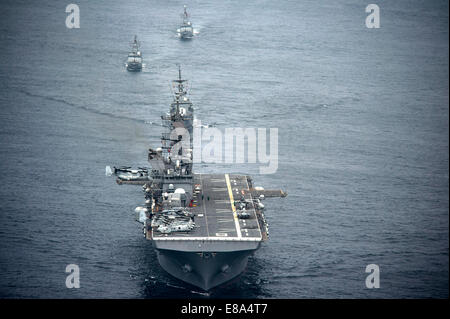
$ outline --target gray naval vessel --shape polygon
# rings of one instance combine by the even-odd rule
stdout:
[[[189,19],[189,14],[187,13],[186,4],[184,7],[184,12],[182,16],[183,21],[179,29],[178,28],[179,37],[182,39],[189,39],[193,38],[194,34],[194,30],[191,22]]]
[[[131,72],[138,72],[142,70],[142,54],[140,50],[139,43],[137,40],[137,36],[135,34],[134,40],[132,43],[131,51],[130,52],[127,59],[126,66],[127,70]]]
[[[254,187],[251,176],[234,174],[194,174],[192,157],[193,145],[194,108],[187,94],[186,81],[181,76],[181,68],[177,79],[172,82],[174,99],[170,106],[170,111],[161,117],[165,129],[161,137],[161,147],[148,149],[148,158],[151,168],[141,167],[137,169],[122,167],[107,168],[107,173],[117,175],[117,184],[127,184],[142,185],[145,196],[145,205],[135,208],[137,220],[142,223],[144,234],[156,250],[159,263],[168,273],[181,280],[207,291],[236,277],[244,271],[249,258],[269,236],[268,225],[264,215],[264,206],[260,201],[268,197],[285,197],[287,194],[281,190],[265,190],[260,187]]]

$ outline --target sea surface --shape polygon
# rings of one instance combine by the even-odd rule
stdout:
[[[156,1],[76,1],[80,8],[80,29],[69,29],[65,27],[67,1],[39,1],[1,0],[0,11],[0,298],[447,298],[449,293],[449,92],[448,0],[376,1],[380,9],[380,29],[368,29],[365,24],[367,2],[355,0],[331,1],[299,0],[221,1],[190,1],[186,3],[197,35],[190,41],[181,41],[176,34],[185,1]],[[177,78],[177,63],[182,65],[183,76],[191,81],[190,92],[198,120],[223,130],[228,127],[257,128],[278,128],[278,170],[273,174],[259,174],[259,164],[197,164],[196,172],[238,172],[251,174],[256,185],[287,190],[287,198],[266,200],[266,216],[270,226],[270,238],[250,260],[246,271],[236,280],[207,294],[168,275],[159,265],[150,243],[144,239],[140,224],[135,221],[134,208],[144,202],[140,186],[118,186],[112,177],[105,176],[105,165],[145,166],[148,146],[159,146],[160,115],[167,111],[172,100],[169,80]],[[141,73],[127,73],[124,64],[134,34],[141,41],[145,67]],[[66,265],[77,264],[80,269],[80,289],[66,289]],[[366,289],[366,265],[380,266],[380,289]]]

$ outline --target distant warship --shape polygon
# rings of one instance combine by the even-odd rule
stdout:
[[[134,39],[130,53],[128,54],[128,58],[126,63],[126,67],[128,71],[136,72],[142,70],[142,56],[137,39],[137,36],[135,36]]]
[[[190,21],[189,20],[189,14],[187,13],[186,6],[184,6],[183,20],[181,25],[178,31],[181,39],[190,39],[192,38],[194,34],[194,30],[192,25]]]
[[[181,280],[207,291],[232,279],[242,273],[248,263],[248,257],[258,249],[263,241],[268,239],[269,232],[261,200],[268,197],[286,197],[286,193],[280,190],[265,190],[260,187],[254,187],[251,176],[234,174],[194,174],[192,161],[194,108],[187,94],[186,81],[181,76],[181,69],[179,69],[178,79],[173,81],[174,99],[170,106],[170,111],[161,117],[165,130],[161,137],[161,147],[148,149],[148,158],[151,168],[140,167],[134,170],[129,167],[107,168],[107,173],[117,175],[117,184],[129,184],[142,185],[145,196],[145,205],[135,209],[137,220],[143,224],[143,233],[156,250],[159,263],[168,273]],[[183,141],[183,136],[178,134],[180,129],[189,132],[190,137],[188,141]]]

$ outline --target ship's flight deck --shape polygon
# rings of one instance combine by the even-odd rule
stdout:
[[[188,232],[173,232],[169,234],[164,234],[157,232],[153,232],[153,239],[174,238],[180,239],[185,238],[190,240],[194,239],[219,239],[228,240],[232,239],[243,240],[261,240],[262,236],[248,183],[247,176],[243,175],[225,174],[194,174],[194,183],[196,191],[194,195],[192,206],[192,211],[195,215],[194,216],[195,227]],[[246,213],[250,216],[245,219],[238,218],[238,209],[234,203],[240,201],[249,202],[246,208]]]

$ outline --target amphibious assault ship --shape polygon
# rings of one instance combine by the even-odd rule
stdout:
[[[148,149],[148,158],[151,168],[140,168],[133,170],[129,167],[107,168],[107,173],[117,175],[117,184],[129,184],[142,185],[145,196],[145,205],[136,208],[137,220],[143,224],[143,233],[156,250],[159,263],[168,273],[181,280],[207,291],[228,281],[242,273],[247,265],[248,257],[258,249],[263,241],[268,240],[268,225],[264,215],[264,206],[260,200],[269,197],[285,197],[287,194],[280,190],[265,190],[259,187],[254,187],[251,176],[235,174],[198,174],[193,172],[193,142],[194,108],[187,94],[186,81],[181,76],[181,69],[179,68],[178,79],[173,81],[174,99],[170,106],[170,111],[161,117],[165,130],[161,137],[161,147]]]

